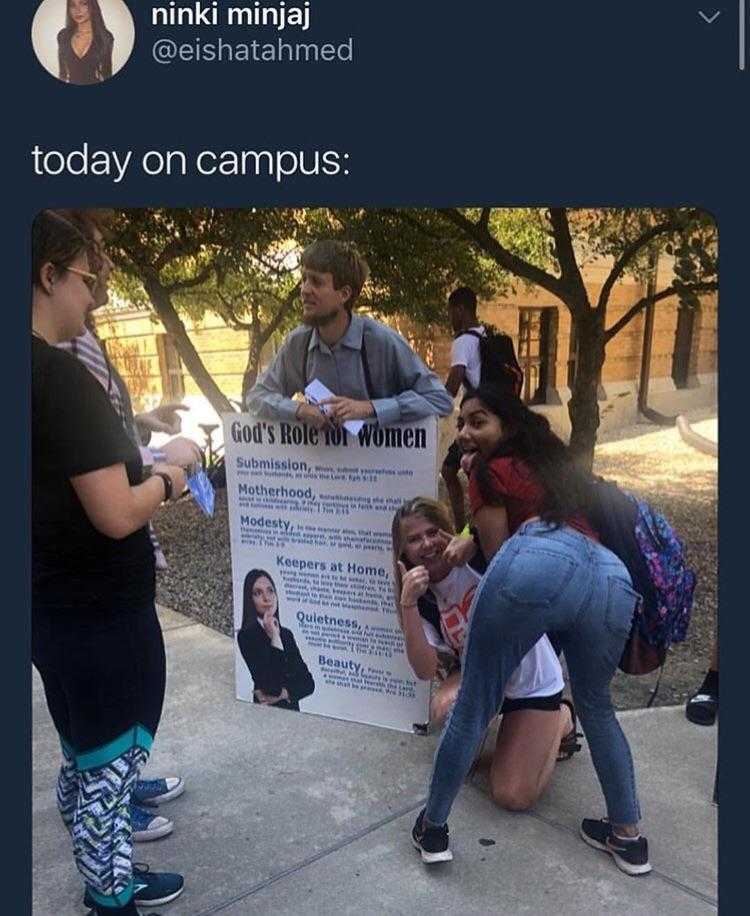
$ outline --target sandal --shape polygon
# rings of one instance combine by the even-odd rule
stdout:
[[[582,746],[578,739],[583,737],[583,734],[577,731],[577,719],[573,703],[564,697],[561,701],[561,705],[566,705],[570,711],[572,722],[572,728],[561,740],[556,761],[561,761],[570,759],[575,753],[581,750]]]

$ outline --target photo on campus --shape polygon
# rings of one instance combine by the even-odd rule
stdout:
[[[469,857],[470,830],[494,831],[486,847],[512,842],[512,812],[537,811],[572,830],[624,879],[656,870],[671,806],[690,798],[697,824],[715,837],[717,752],[675,769],[717,720],[718,228],[699,208],[430,208],[426,209],[315,208],[44,210],[32,230],[32,652],[34,683],[35,778],[49,785],[50,804],[34,813],[35,855],[55,855],[59,881],[34,873],[50,900],[82,894],[93,913],[133,912],[180,898],[187,912],[202,912],[208,898],[191,897],[189,860],[180,861],[180,821],[211,785],[234,797],[222,831],[244,831],[249,816],[273,847],[274,805],[321,803],[312,818],[352,834],[371,749],[379,771],[421,798],[392,853],[425,867]],[[168,837],[157,858],[144,870],[138,844]],[[189,734],[206,750],[195,756]]]

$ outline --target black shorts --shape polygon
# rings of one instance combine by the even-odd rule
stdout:
[[[505,699],[501,708],[501,714],[509,714],[516,711],[527,709],[533,709],[545,711],[556,711],[560,709],[562,695],[562,691],[552,695],[513,699],[509,698]]]
[[[460,462],[462,455],[462,451],[455,439],[449,448],[443,463],[443,466],[457,470],[460,468]]]

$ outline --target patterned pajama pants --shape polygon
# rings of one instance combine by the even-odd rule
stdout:
[[[129,806],[131,793],[139,772],[148,758],[148,751],[136,745],[100,768],[78,770],[72,751],[63,744],[63,760],[57,784],[57,803],[64,823],[72,838],[76,865],[86,882],[89,893],[101,910],[136,912],[130,903],[133,891],[132,874],[132,835]]]

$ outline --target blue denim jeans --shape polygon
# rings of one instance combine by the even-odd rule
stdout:
[[[507,680],[531,647],[547,630],[558,633],[567,662],[573,697],[605,799],[609,821],[620,824],[634,824],[640,819],[631,751],[615,715],[609,687],[630,630],[637,599],[627,568],[612,552],[568,526],[554,528],[541,521],[529,521],[504,544],[490,564],[474,598],[462,662],[462,685],[436,752],[426,811],[427,820],[440,826],[446,822],[454,800],[474,758],[489,722],[500,708]]]

